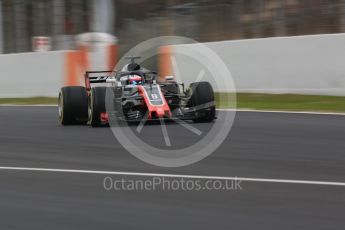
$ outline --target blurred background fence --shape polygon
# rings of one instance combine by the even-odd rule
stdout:
[[[120,54],[130,47],[148,38],[165,35],[173,35],[186,36],[202,42],[248,38],[301,35],[345,32],[345,0],[202,0],[198,1],[193,0],[62,0],[0,0],[0,53],[32,52],[32,38],[36,36],[43,36],[50,37],[52,42],[52,50],[69,49],[74,49],[74,35],[86,32],[105,32],[113,34],[118,38],[121,45]]]

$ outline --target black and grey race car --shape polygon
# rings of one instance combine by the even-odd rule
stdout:
[[[192,120],[195,122],[212,122],[216,117],[216,113],[213,88],[209,82],[199,82],[191,83],[186,90],[183,83],[178,83],[171,77],[160,78],[157,73],[143,68],[135,62],[136,57],[128,57],[132,60],[124,66],[121,71],[87,71],[85,74],[85,87],[79,86],[70,86],[61,88],[58,101],[59,109],[59,117],[60,123],[64,125],[77,124],[88,124],[94,127],[110,123],[108,119],[113,118],[123,121],[132,122],[133,121],[164,119],[175,119]]]

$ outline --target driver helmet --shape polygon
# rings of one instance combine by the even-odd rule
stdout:
[[[143,78],[138,75],[130,75],[128,79],[129,80],[129,84],[134,85],[141,84],[142,80],[142,79]]]

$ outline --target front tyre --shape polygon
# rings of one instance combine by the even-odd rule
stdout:
[[[88,113],[87,109],[88,107],[88,100],[87,93],[85,87],[79,86],[69,86],[61,88],[58,99],[58,104],[59,120],[60,124],[64,125],[68,125],[83,124],[87,121]]]
[[[195,111],[195,119],[192,120],[195,122],[211,122],[215,119],[216,115],[215,103],[214,98],[214,92],[212,87],[210,83],[208,82],[198,82],[194,83],[190,83],[190,93],[191,94],[190,103],[193,108]]]

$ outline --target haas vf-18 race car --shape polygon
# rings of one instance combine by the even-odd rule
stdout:
[[[178,83],[174,81],[173,77],[166,77],[163,79],[157,75],[157,73],[143,68],[138,64],[133,61],[138,57],[131,57],[130,63],[124,66],[121,71],[89,71],[85,73],[85,87],[79,86],[69,86],[61,88],[58,100],[59,120],[62,125],[84,124],[88,124],[94,127],[107,124],[111,115],[122,121],[129,122],[137,122],[143,119],[151,120],[164,119],[175,119],[192,120],[195,122],[212,122],[216,117],[213,88],[209,82],[198,82],[192,83],[186,90],[183,83]],[[109,115],[106,106],[106,95],[110,92],[111,97],[110,99],[111,107],[115,109]]]

